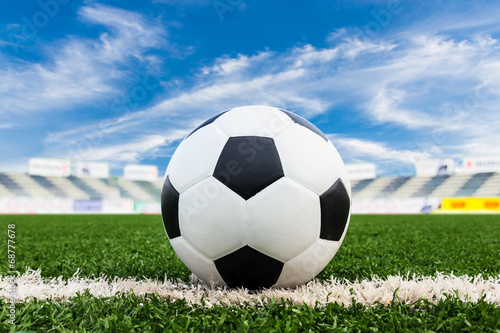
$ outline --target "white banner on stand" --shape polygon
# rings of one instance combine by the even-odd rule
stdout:
[[[153,165],[134,165],[131,164],[126,166],[125,165],[123,177],[130,180],[151,181],[154,181],[158,179],[158,171],[157,166]]]
[[[454,170],[454,163],[453,159],[432,159],[419,161],[415,163],[416,173],[417,176],[426,177],[433,177],[439,175],[449,175],[453,174]]]
[[[357,163],[353,164],[347,164],[345,165],[349,179],[352,180],[375,179],[376,177],[376,168],[375,164],[369,163]]]
[[[28,173],[31,175],[45,176],[52,177],[66,177],[70,176],[71,172],[71,165],[69,160],[50,159],[44,158],[33,158],[29,160],[29,169]]]
[[[109,164],[102,162],[76,162],[74,168],[74,172],[73,172],[76,177],[83,178],[109,178]]]
[[[488,157],[465,157],[462,159],[463,163],[463,173],[475,173],[496,172],[500,172],[500,156],[492,156]]]
[[[418,198],[396,199],[386,199],[375,199],[353,200],[352,207],[352,214],[410,214],[429,213],[438,208],[441,202],[440,198]]]

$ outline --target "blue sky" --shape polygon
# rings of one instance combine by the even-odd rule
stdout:
[[[298,113],[311,121],[330,137],[346,162],[376,162],[380,175],[413,174],[412,162],[429,158],[500,155],[500,3],[496,1],[393,1],[361,0],[348,2],[320,0],[305,1],[211,0],[96,1],[54,0],[7,2],[3,0],[0,19],[0,109],[1,171],[26,171],[29,157],[69,158],[73,160],[109,162],[114,174],[121,175],[121,168],[128,163],[156,164],[162,174],[175,149],[184,136],[205,119],[228,108],[254,104],[272,105]]]

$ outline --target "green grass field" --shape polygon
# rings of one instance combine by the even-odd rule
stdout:
[[[463,302],[452,297],[435,303],[422,301],[412,305],[400,304],[396,301],[387,307],[383,305],[369,307],[358,305],[346,307],[332,303],[326,306],[293,305],[279,299],[262,305],[199,307],[193,307],[180,300],[161,299],[153,295],[143,296],[123,296],[104,299],[94,297],[87,293],[73,298],[70,303],[57,301],[31,301],[17,305],[16,328],[8,324],[7,305],[3,300],[0,318],[0,330],[67,331],[164,331],[273,331],[278,332],[311,331],[447,331],[475,331],[500,332],[500,308],[482,301],[476,304]],[[0,256],[7,258],[7,225],[16,224],[16,270],[22,273],[28,268],[41,270],[41,276],[70,278],[78,270],[81,277],[99,276],[165,279],[189,281],[190,273],[176,256],[168,242],[159,216],[0,216],[0,227],[4,236],[5,246],[0,247]],[[457,275],[479,275],[497,278],[500,274],[500,218],[496,216],[420,216],[353,216],[346,238],[338,253],[317,279],[326,281],[332,276],[352,280],[401,274],[434,275],[438,272]],[[0,267],[0,274],[5,276],[10,269],[5,261]]]

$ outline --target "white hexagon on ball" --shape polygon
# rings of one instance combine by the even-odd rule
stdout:
[[[281,261],[286,262],[303,252],[317,240],[320,232],[320,204],[318,195],[290,179],[283,177],[263,190],[257,195],[248,200],[245,218],[245,227],[247,231],[247,244],[265,254]]]
[[[179,202],[179,222],[181,235],[196,249],[210,259],[214,260],[222,256],[230,253],[245,245],[245,240],[244,223],[243,219],[245,208],[245,201],[214,178],[209,177],[191,186],[180,195]],[[224,213],[221,215],[221,207],[224,207]]]
[[[308,121],[288,111],[267,106],[250,106],[231,109],[207,120],[186,137],[172,157],[166,172],[161,198],[163,223],[168,237],[178,256],[192,272],[207,282],[224,283],[230,287],[242,287],[250,289],[277,287],[293,287],[306,282],[313,278],[328,264],[339,248],[345,236],[350,218],[351,192],[344,165],[337,151],[325,135]]]

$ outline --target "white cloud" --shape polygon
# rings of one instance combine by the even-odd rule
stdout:
[[[277,54],[268,51],[260,52],[253,56],[239,55],[235,58],[224,56],[215,60],[213,66],[200,68],[203,75],[192,90],[183,92],[177,96],[165,100],[152,107],[121,117],[115,118],[57,133],[50,133],[45,141],[47,146],[54,145],[58,142],[73,143],[78,142],[83,137],[110,138],[109,134],[130,131],[134,128],[148,127],[152,133],[160,133],[166,129],[160,126],[168,118],[168,128],[172,129],[192,126],[213,114],[234,106],[253,104],[264,104],[290,108],[303,114],[309,116],[326,112],[330,106],[330,101],[322,98],[317,98],[312,90],[325,82],[312,77],[316,71],[322,75],[323,67],[316,68],[318,64],[327,64],[335,60],[338,53],[341,58],[352,58],[350,47],[359,55],[364,52],[380,52],[386,47],[359,47],[358,43],[347,42],[334,49],[319,50],[309,45],[292,49],[289,53]],[[122,140],[118,139],[115,144],[120,145]],[[125,26],[135,26],[131,23]],[[344,57],[343,52],[349,55]]]
[[[444,77],[448,79],[455,78],[463,80],[473,78],[477,74],[469,72],[470,65],[476,65],[480,57],[483,57],[493,49],[489,48],[482,52],[483,47],[481,38],[474,40],[466,40],[456,41],[445,36],[441,35],[422,35],[418,34],[409,37],[400,41],[401,50],[390,55],[388,62],[374,68],[380,73],[388,74],[384,77],[386,83],[403,83],[415,81],[424,78],[436,78]]]
[[[2,101],[2,114],[11,116],[33,112],[62,110],[73,106],[92,102],[100,98],[107,98],[118,92],[117,81],[124,78],[126,74],[119,67],[134,58],[145,66],[156,60],[147,54],[150,49],[160,47],[175,50],[166,40],[165,32],[158,26],[136,13],[101,5],[83,6],[78,13],[80,19],[91,24],[105,26],[109,31],[101,33],[98,39],[92,40],[73,36],[42,47],[41,53],[47,55],[47,60],[29,64],[9,64],[0,71],[2,78],[0,85],[0,97]]]
[[[383,52],[381,51],[387,52],[392,50],[397,45],[386,43],[376,43],[368,41],[363,41],[357,38],[347,38],[344,43],[340,45],[341,50],[342,50],[345,57],[351,59],[355,58],[359,55],[363,53],[368,53],[366,54],[374,53]]]
[[[206,75],[214,73],[220,75],[224,75],[233,74],[249,67],[251,63],[259,62],[271,56],[271,52],[261,52],[256,55],[252,56],[248,56],[240,54],[235,58],[225,57],[219,58],[215,60],[215,65],[208,67],[202,67],[201,71],[203,75]]]
[[[106,33],[102,33],[99,38],[103,44],[102,55],[107,56],[111,59],[120,59],[124,56],[115,51],[122,51],[126,54],[134,53],[134,47],[151,47],[156,46],[160,43],[165,41],[158,37],[164,34],[161,28],[155,25],[149,25],[150,22],[140,14],[117,8],[101,5],[85,6],[80,8],[79,14],[82,19],[92,23],[108,27],[117,32],[117,38],[112,38]],[[131,45],[125,43],[125,42],[133,43]]]
[[[143,136],[137,139],[127,140],[127,142],[118,144],[109,144],[105,145],[100,143],[95,145],[90,144],[84,145],[74,145],[67,151],[65,155],[58,155],[62,151],[54,152],[53,156],[58,157],[67,158],[71,160],[81,160],[108,161],[115,165],[119,165],[123,163],[131,163],[140,161],[144,155],[152,155],[162,147],[172,142],[183,138],[187,133],[184,131],[173,131],[166,135],[149,135]]]
[[[127,121],[128,117],[127,116],[116,119],[110,120],[103,120],[98,123],[93,123],[90,125],[86,125],[55,133],[51,132],[46,136],[45,141],[46,144],[56,144],[62,142],[66,144],[73,144],[83,139],[95,142],[101,142],[104,137],[111,135],[117,132],[124,131],[136,125],[139,125],[139,122]]]
[[[413,174],[413,164],[417,161],[428,159],[434,155],[430,152],[436,148],[432,146],[427,150],[418,149],[416,150],[391,148],[390,143],[380,142],[344,136],[330,134],[328,136],[332,142],[337,148],[345,163],[368,162],[375,163],[377,167],[377,175],[403,175],[405,176]]]
[[[416,161],[428,158],[429,154],[425,152],[406,150],[399,150],[390,148],[387,143],[383,143],[372,141],[338,136],[330,134],[328,136],[337,149],[343,152],[343,156],[353,160],[358,160],[369,159],[372,161],[395,161],[407,163],[412,163]]]
[[[412,129],[424,127],[436,127],[438,123],[432,114],[411,110],[407,110],[399,108],[399,104],[403,102],[406,92],[401,90],[393,89],[386,89],[384,86],[373,98],[367,105],[365,108],[374,119],[381,123],[394,123]]]
[[[14,124],[12,123],[0,123],[0,129],[8,129],[14,127]]]
[[[463,153],[497,151],[491,148],[492,141],[484,138],[498,138],[497,130],[500,126],[498,110],[500,78],[499,41],[491,36],[480,35],[464,38],[452,38],[439,34],[407,32],[397,36],[392,41],[360,40],[350,36],[348,31],[338,31],[334,38],[343,40],[322,50],[310,45],[295,47],[284,52],[266,50],[252,55],[239,54],[235,57],[223,56],[196,70],[191,87],[163,100],[152,106],[124,116],[107,120],[104,130],[92,125],[50,135],[45,142],[52,143],[62,140],[77,142],[81,131],[88,128],[89,133],[107,132],[106,149],[98,152],[105,156],[121,159],[140,159],[155,149],[140,150],[135,155],[127,147],[130,140],[126,135],[138,128],[148,128],[150,135],[161,135],[167,131],[185,131],[210,116],[227,108],[250,104],[272,105],[289,109],[309,117],[328,114],[329,119],[334,119],[347,108],[355,132],[359,127],[382,127],[381,131],[398,130],[415,149],[398,149],[392,138],[384,142],[358,139],[356,133],[346,136],[331,136],[348,159],[375,161],[388,164],[396,162],[406,164],[429,157],[458,156]],[[442,131],[445,135],[436,139],[435,131]],[[128,29],[136,25],[133,20],[125,25]],[[472,98],[473,108],[464,107]],[[460,116],[458,122],[452,118],[469,113],[467,118]],[[114,53],[105,52],[105,57],[113,58]]]

